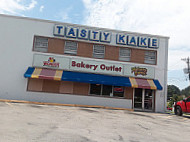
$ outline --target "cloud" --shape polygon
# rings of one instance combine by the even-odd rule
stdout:
[[[27,11],[33,9],[37,3],[37,1],[33,0],[28,1],[28,0],[27,1],[21,0],[0,0],[0,13],[5,14],[16,14],[20,11]]]
[[[129,0],[83,0],[84,5],[86,9],[86,14],[85,12],[86,17],[84,21],[86,25],[107,28],[136,32],[157,35],[170,36],[169,43],[168,70],[178,70],[183,76],[182,69],[187,66],[181,59],[190,56],[190,44],[189,39],[190,27],[189,29],[190,21],[190,7],[189,9],[190,1],[188,0]],[[169,71],[169,76],[171,73]]]
[[[71,18],[69,16],[70,11],[74,8],[73,7],[69,7],[65,9],[58,12],[55,17],[59,19],[61,21],[67,22],[71,22]]]
[[[37,3],[37,1],[33,0],[32,0],[28,7],[26,5],[25,9],[28,10],[30,10],[34,8]]]
[[[186,62],[182,61],[182,59],[188,57],[190,55],[190,51],[186,52],[178,50],[171,50],[169,56],[169,60],[170,58],[168,65],[169,71],[176,70],[180,70],[178,69],[182,70],[182,69],[187,67],[187,66]]]
[[[169,45],[169,67],[177,61],[175,60],[181,61],[179,60],[185,56],[190,55],[190,45],[189,38],[190,28],[188,28],[190,24],[190,10],[189,6],[190,2],[189,0],[153,0],[132,0],[134,1],[128,0],[87,0],[83,0],[85,6],[87,10],[86,15],[87,15],[85,20],[87,25],[116,29],[121,30],[152,34],[159,35],[170,36]],[[176,54],[172,54],[176,51],[180,51],[180,55]],[[180,66],[176,66],[176,70],[177,68]]]
[[[41,5],[39,11],[42,12],[44,8],[43,4],[42,7]]]

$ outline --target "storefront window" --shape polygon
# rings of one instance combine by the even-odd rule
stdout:
[[[123,97],[124,95],[124,87],[120,86],[114,86],[113,89],[113,96],[116,97]]]
[[[102,95],[110,96],[112,92],[112,86],[108,85],[103,85]]]
[[[91,84],[90,89],[90,94],[99,95],[101,95],[101,84]]]
[[[90,89],[90,94],[95,95],[107,96],[114,97],[124,97],[124,87],[120,86],[103,85],[98,84],[91,84]]]

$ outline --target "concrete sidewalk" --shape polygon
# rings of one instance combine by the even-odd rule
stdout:
[[[170,142],[168,141],[177,142],[189,142],[190,140],[189,136],[190,128],[190,116],[179,117],[174,115],[168,114],[151,113],[141,112],[133,112],[125,110],[112,110],[97,108],[88,108],[76,107],[58,106],[42,105],[30,104],[14,103],[4,102],[0,102],[0,142],[120,142]]]

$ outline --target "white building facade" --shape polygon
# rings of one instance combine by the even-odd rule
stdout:
[[[69,104],[90,105],[124,108],[147,111],[164,112],[166,107],[167,91],[167,74],[168,52],[168,37],[130,32],[84,26],[58,22],[5,15],[0,15],[0,44],[1,42],[0,50],[1,68],[0,99],[22,100],[31,101]]]

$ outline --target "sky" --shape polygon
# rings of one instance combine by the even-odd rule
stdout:
[[[148,34],[167,36],[170,37],[169,42],[168,69],[168,85],[175,85],[182,89],[190,85],[187,74],[183,74],[183,68],[186,68],[187,66],[186,62],[180,59],[190,57],[190,44],[189,40],[190,28],[190,7],[189,9],[190,1],[188,0],[0,0],[0,13],[4,14],[36,18],[57,21],[85,25],[119,30],[143,33]]]

